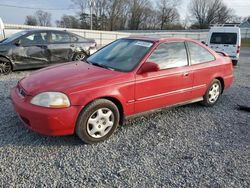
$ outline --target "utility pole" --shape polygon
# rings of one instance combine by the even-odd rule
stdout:
[[[95,0],[89,0],[90,12],[90,29],[93,30],[93,8],[95,5]]]

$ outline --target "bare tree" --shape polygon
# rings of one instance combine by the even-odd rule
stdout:
[[[80,28],[79,19],[78,20],[75,16],[67,15],[63,15],[60,20],[57,20],[56,23],[58,27],[69,28]]]
[[[80,11],[79,14],[85,13],[87,8],[88,8],[88,0],[71,0],[73,4],[73,6],[77,7]]]
[[[209,0],[211,1],[205,0],[192,0],[191,2],[190,9],[189,7],[191,15],[194,16],[195,20],[194,20],[196,25],[200,28],[208,28],[210,24],[220,23],[224,23],[228,20],[230,19],[232,9],[229,9],[223,2],[223,0]]]
[[[108,20],[106,12],[108,8],[108,4],[107,2],[109,1],[105,0],[98,0],[95,5],[93,9],[93,16],[94,14],[93,24],[95,29],[106,30],[108,30]]]
[[[124,29],[124,26],[127,20],[127,14],[129,2],[128,0],[122,0],[124,1],[118,0],[106,0],[107,2],[107,15],[109,22],[109,30],[114,30],[121,29],[122,26]]]
[[[51,26],[51,14],[45,11],[39,10],[35,12],[35,16],[37,20],[38,24],[38,25],[43,26]]]
[[[145,16],[146,11],[149,7],[153,7],[152,2],[148,0],[130,0],[130,13],[131,15],[129,24],[129,28],[133,30],[136,30],[140,28],[140,24]]]
[[[92,15],[93,19],[93,28],[103,30],[112,30],[135,29],[166,29],[174,24],[178,22],[179,18],[179,14],[176,8],[178,4],[180,4],[181,0],[161,0],[155,7],[156,3],[152,0],[96,0],[93,9]],[[80,21],[81,28],[89,28],[90,23],[90,19],[89,0],[71,0],[73,4],[78,10],[77,14]]]
[[[179,21],[180,16],[177,9],[176,8],[181,2],[181,0],[160,0],[157,5],[158,9],[159,20],[161,20],[160,27],[161,31],[162,29],[166,29],[171,25],[175,23],[179,22]]]
[[[36,17],[31,15],[27,15],[29,16],[26,16],[25,23],[23,24],[35,26],[39,24],[38,23]]]

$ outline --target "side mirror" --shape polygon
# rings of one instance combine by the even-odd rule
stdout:
[[[21,45],[21,41],[19,40],[18,39],[15,43],[16,46],[20,46]]]
[[[142,74],[150,72],[156,72],[160,70],[160,66],[159,68],[158,64],[151,62],[145,62],[141,67],[138,72],[138,74]]]

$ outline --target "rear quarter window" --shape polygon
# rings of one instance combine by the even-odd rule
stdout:
[[[194,64],[198,64],[207,62],[214,61],[215,59],[214,55],[213,55],[206,49],[198,44],[197,44],[193,42],[187,42],[190,55],[191,64],[194,65]]]
[[[212,33],[211,40],[210,39],[210,44],[227,44],[236,45],[237,43],[237,33]]]

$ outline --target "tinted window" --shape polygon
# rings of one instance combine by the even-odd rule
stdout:
[[[43,32],[39,33],[34,33],[21,38],[21,44],[24,45],[29,45],[42,44],[47,43],[48,36],[46,32]]]
[[[208,50],[201,46],[193,42],[188,42],[189,52],[190,52],[191,64],[197,64],[211,61],[215,60],[215,58]]]
[[[112,43],[98,51],[87,59],[88,62],[93,64],[97,64],[110,68],[126,72],[133,70],[139,63],[144,56],[148,53],[153,44],[152,42],[138,40],[130,39],[121,39]]]
[[[211,37],[210,43],[213,44],[230,44],[235,45],[237,42],[237,33],[213,33]]]
[[[52,32],[51,35],[51,42],[54,43],[66,43],[71,41],[71,38],[69,34],[65,32]]]
[[[183,42],[171,42],[173,43],[168,43],[162,44],[156,49],[154,51],[151,55],[147,61],[149,62],[153,62],[159,65],[160,69],[165,69],[170,68],[179,67],[183,66],[188,65],[187,56],[185,45]]]

